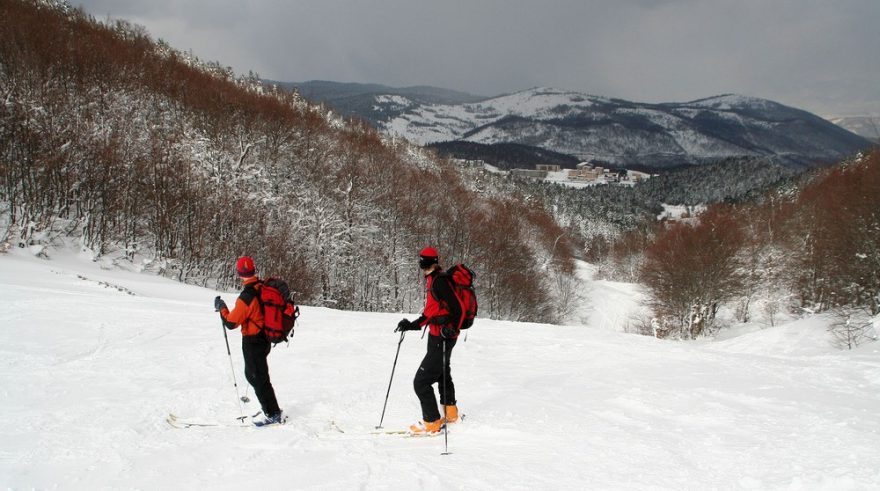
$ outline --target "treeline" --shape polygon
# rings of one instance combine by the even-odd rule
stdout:
[[[767,189],[780,185],[794,178],[802,171],[762,157],[731,157],[713,163],[684,167],[660,173],[649,179],[636,184],[636,192],[647,200],[674,205],[696,205],[725,202],[730,203],[754,201],[760,198]]]
[[[850,315],[855,311],[877,316],[880,309],[880,150],[869,155],[803,176],[796,183],[776,188],[757,202],[712,205],[696,218],[661,223],[643,232],[629,234],[617,244],[610,260],[619,267],[633,272],[636,280],[647,285],[653,297],[659,332],[693,338],[713,329],[718,310],[725,305],[731,306],[740,322],[750,321],[757,298],[762,300],[762,312],[772,323],[775,315],[784,310],[819,312],[835,309]]]
[[[263,86],[255,74],[237,78],[229,68],[192,59],[154,41],[141,28],[122,22],[102,25],[79,10],[38,1],[8,0],[0,3],[0,193],[4,221],[0,240],[21,246],[48,245],[72,236],[96,254],[146,262],[147,268],[189,283],[231,288],[238,283],[232,266],[238,254],[254,255],[261,274],[281,275],[290,281],[301,302],[356,310],[419,311],[424,293],[414,254],[427,243],[439,247],[445,263],[464,261],[474,268],[481,291],[481,316],[549,322],[564,314],[558,304],[560,289],[573,289],[572,246],[548,212],[525,199],[475,191],[451,164],[409,145],[387,142],[365,124],[339,120],[293,93]]]
[[[600,272],[610,278],[625,281],[638,281],[633,266],[625,260],[645,245],[643,240],[635,238],[647,235],[664,211],[663,204],[696,206],[717,203],[746,203],[758,200],[771,189],[793,184],[800,172],[765,159],[746,157],[726,159],[712,164],[684,167],[668,171],[632,186],[600,185],[578,188],[510,176],[494,186],[502,188],[505,195],[520,193],[524,198],[541,204],[559,223],[578,247],[580,257],[590,262],[601,264]]]
[[[716,317],[720,309],[727,306],[739,321],[750,322],[757,313],[773,324],[783,312],[821,312],[833,310],[846,319],[880,314],[880,150],[830,168],[802,172],[754,158],[730,159],[706,167],[678,169],[634,186],[601,185],[579,189],[512,176],[501,176],[471,168],[468,181],[477,192],[512,196],[548,211],[562,227],[562,237],[574,243],[577,255],[598,265],[598,274],[607,278],[643,284],[649,288],[656,317],[654,325],[644,324],[645,332],[692,339],[717,328]],[[660,218],[663,204],[703,205],[704,213],[673,220]],[[687,198],[691,195],[702,197],[698,202]]]
[[[536,164],[558,165],[563,168],[574,169],[580,161],[578,158],[568,155],[532,146],[514,143],[502,143],[486,144],[464,141],[450,141],[431,144],[427,147],[436,150],[438,154],[444,157],[468,160],[479,160],[503,170],[508,170],[516,168],[534,169]]]

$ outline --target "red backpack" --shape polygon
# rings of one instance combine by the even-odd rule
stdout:
[[[299,309],[293,302],[288,285],[282,279],[270,278],[263,281],[257,297],[261,306],[264,320],[263,331],[268,340],[274,344],[286,341],[293,336],[293,330],[295,322],[299,315]]]
[[[449,278],[452,289],[461,307],[462,318],[459,324],[460,329],[469,329],[473,324],[478,308],[475,290],[473,285],[474,273],[463,264],[457,264],[445,271],[445,275]]]

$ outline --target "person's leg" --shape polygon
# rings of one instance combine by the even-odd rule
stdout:
[[[251,340],[249,336],[243,338],[242,347],[245,360],[245,376],[254,389],[255,394],[261,405],[263,412],[267,417],[277,415],[280,411],[274,391],[270,380],[267,359],[268,354],[271,350],[271,345],[268,341],[255,337]]]
[[[436,421],[440,419],[440,414],[438,410],[437,403],[433,388],[433,384],[438,382],[442,376],[442,345],[434,340],[438,339],[429,335],[426,354],[421,363],[413,381],[414,390],[419,399],[422,411],[423,421],[428,422]]]
[[[451,353],[456,343],[456,339],[447,339],[445,348],[445,380],[443,370],[441,370],[441,375],[438,379],[438,389],[440,396],[440,403],[445,406],[452,406],[456,404],[455,387],[451,375]],[[442,345],[441,352],[442,354]]]

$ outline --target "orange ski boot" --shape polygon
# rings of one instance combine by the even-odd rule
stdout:
[[[459,415],[457,405],[447,405],[443,407],[445,408],[445,412],[446,422],[450,424],[456,423],[459,419]]]
[[[423,436],[437,434],[442,430],[443,419],[442,418],[432,422],[428,422],[420,421],[419,423],[411,425],[409,429],[410,433],[415,436]]]

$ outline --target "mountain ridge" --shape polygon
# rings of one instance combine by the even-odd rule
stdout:
[[[871,145],[868,141],[805,111],[760,98],[727,94],[681,103],[640,103],[589,95],[552,88],[540,87],[478,102],[451,106],[435,105],[410,109],[384,123],[383,130],[421,144],[457,140],[488,144],[504,142],[524,144],[575,156],[585,161],[596,160],[622,166],[638,165],[662,168],[680,164],[701,164],[728,157],[749,156],[772,157],[793,167],[803,167],[836,161]]]
[[[487,98],[458,91],[425,85],[419,85],[398,88],[380,84],[315,80],[303,82],[284,82],[265,80],[265,82],[287,89],[296,89],[303,98],[315,103],[321,103],[331,106],[343,116],[363,119],[378,127],[380,122],[392,115],[396,115],[416,105],[425,104],[443,104],[476,102]],[[395,98],[405,98],[406,102]]]
[[[792,167],[809,167],[838,161],[871,146],[870,141],[809,112],[757,97],[728,93],[682,102],[645,103],[588,94],[570,90],[541,86],[488,98],[450,91],[446,102],[419,92],[419,87],[385,90],[386,86],[367,84],[343,84],[352,99],[323,93],[318,96],[345,115],[362,117],[387,134],[403,137],[421,146],[460,141],[486,145],[513,144],[569,155],[582,161],[596,161],[620,167],[632,166],[660,169],[684,165],[699,165],[733,157],[766,157]],[[306,84],[305,98],[316,85]],[[333,87],[324,81],[320,87],[327,91]]]

